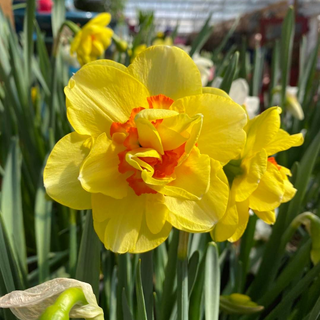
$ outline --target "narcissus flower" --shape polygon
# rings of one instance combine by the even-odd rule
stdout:
[[[83,65],[89,62],[93,61],[102,56],[106,49],[110,46],[112,40],[113,30],[105,27],[111,22],[111,15],[108,13],[101,13],[87,23],[76,35],[71,44],[71,48],[70,51],[72,56],[75,52],[77,54],[77,58],[80,64]]]
[[[92,209],[95,230],[107,249],[117,252],[143,252],[155,248],[167,238],[172,227],[189,232],[208,232],[225,213],[229,194],[228,182],[222,167],[242,151],[245,139],[244,127],[247,114],[220,89],[202,88],[200,73],[191,58],[183,51],[175,47],[155,46],[142,52],[128,68],[112,61],[100,60],[86,65],[71,78],[65,92],[67,99],[67,116],[75,131],[67,135],[56,144],[48,159],[44,174],[44,181],[48,194],[58,202],[75,209]]]
[[[227,212],[224,216],[211,232],[211,236],[217,241],[223,241],[227,239],[231,241],[235,241],[239,239],[245,230],[249,216],[249,207],[253,210],[255,214],[265,222],[272,225],[275,221],[275,210],[279,205],[292,199],[295,194],[296,190],[287,177],[291,175],[290,170],[277,164],[275,158],[271,156],[281,151],[283,151],[295,146],[300,146],[303,142],[303,138],[302,134],[295,134],[290,136],[286,131],[280,129],[280,117],[281,109],[277,107],[273,107],[268,109],[258,116],[248,121],[245,130],[247,134],[247,139],[246,144],[239,157],[229,162],[224,168],[231,187]]]

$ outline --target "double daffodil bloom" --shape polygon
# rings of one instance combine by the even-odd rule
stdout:
[[[168,236],[172,226],[188,232],[207,232],[221,219],[226,210],[229,194],[228,182],[222,167],[242,151],[245,140],[246,113],[221,90],[211,88],[203,90],[199,70],[189,56],[178,47],[154,46],[142,52],[129,67],[107,60],[100,60],[87,64],[74,75],[65,89],[67,100],[67,116],[75,131],[65,136],[56,144],[49,157],[44,172],[44,181],[47,192],[56,201],[75,209],[92,209],[95,230],[106,248],[118,253],[131,252],[135,253],[148,251],[161,244]]]
[[[105,27],[111,22],[111,15],[108,13],[101,13],[94,18],[89,21],[76,35],[71,44],[70,52],[72,56],[76,52],[78,61],[82,65],[95,60],[102,56],[106,49],[110,46],[112,39],[113,34],[113,30]]]
[[[296,190],[287,177],[291,175],[290,170],[277,164],[274,157],[269,157],[279,152],[283,151],[295,146],[300,146],[303,142],[303,138],[302,134],[295,134],[290,136],[286,131],[280,129],[280,117],[281,109],[277,107],[273,107],[268,109],[261,114],[248,121],[245,130],[247,134],[247,139],[245,147],[239,157],[229,162],[224,168],[231,187],[228,208],[226,214],[214,228],[210,235],[217,241],[223,241],[227,239],[231,241],[235,241],[239,239],[245,230],[249,216],[249,208],[251,208],[258,217],[268,224],[273,224],[275,221],[275,214],[274,210],[282,203],[289,201],[295,194]]]

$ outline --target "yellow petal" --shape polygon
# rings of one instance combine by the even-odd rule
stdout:
[[[262,178],[257,189],[253,192],[249,199],[249,205],[252,210],[263,211],[269,211],[274,209],[278,207],[282,201],[284,193],[284,181],[282,176],[278,168],[272,163],[268,162],[267,169]]]
[[[154,186],[150,185],[151,188],[155,190],[164,195],[174,197],[191,200],[199,200],[205,195],[208,190],[210,181],[210,158],[206,155],[201,155],[197,147],[195,147],[190,154],[190,155],[180,166],[176,167],[174,172],[176,179],[166,185],[162,186]]]
[[[165,153],[164,152],[161,139],[159,134],[157,130],[153,124],[149,121],[147,119],[141,118],[137,118],[135,121],[137,127],[140,145],[145,148],[152,148],[156,150],[159,154],[163,155]]]
[[[90,66],[90,67],[93,66],[102,65],[116,68],[124,72],[128,72],[127,69],[127,67],[122,64],[116,62],[112,60],[104,59],[100,59],[88,63],[84,66],[81,68],[83,69]]]
[[[82,35],[77,51],[77,55],[80,56],[86,56],[90,55],[92,48],[92,40],[90,35],[86,35],[83,31],[82,33]]]
[[[164,226],[166,222],[168,213],[168,210],[164,202],[164,196],[160,194],[156,194],[154,195],[150,195],[146,197],[146,221],[148,229],[150,230],[152,234],[156,234],[160,233]]]
[[[297,191],[292,184],[288,179],[286,176],[284,179],[284,194],[281,202],[284,203],[290,201],[295,195]]]
[[[104,64],[91,64],[81,69],[70,79],[68,86],[64,88],[67,99],[67,115],[70,123],[78,133],[92,135],[99,135],[105,131],[110,138],[110,127],[113,122],[125,122],[129,119],[132,109],[138,107],[148,108],[147,98],[149,94],[146,88],[133,77],[117,68]]]
[[[266,147],[270,143],[274,140],[279,130],[280,124],[280,117],[281,109],[277,107],[273,107],[268,109],[259,115],[249,121],[245,128],[247,135],[247,139],[246,146],[244,151],[243,156],[248,156],[252,155]]]
[[[171,107],[174,110],[182,110],[192,117],[198,114],[203,114],[203,123],[200,135],[198,141],[198,146],[202,154],[207,154],[212,158],[219,161],[223,164],[225,164],[231,160],[238,157],[243,147],[245,140],[245,133],[243,129],[247,120],[246,114],[241,107],[230,99],[218,95],[210,94],[203,94],[180,99],[174,102]]]
[[[240,238],[243,234],[246,228],[248,222],[249,216],[249,205],[248,207],[249,202],[250,201],[246,200],[242,202],[236,202],[236,206],[238,214],[238,222],[236,230],[234,234],[228,239],[230,242],[234,242],[240,239]]]
[[[91,55],[93,55],[97,57],[101,56],[104,53],[105,49],[103,44],[99,41],[92,41],[92,48]]]
[[[245,200],[255,191],[258,186],[261,179],[267,168],[267,156],[266,152],[263,148],[262,150],[250,158],[246,158],[242,161],[241,168],[243,171],[243,173],[235,178],[232,184],[232,188],[234,188],[236,195],[235,199],[237,202],[241,202]]]
[[[119,162],[118,153],[124,150],[124,147],[117,145],[113,141],[108,139],[105,133],[102,133],[95,141],[89,154],[83,163],[80,172],[79,179],[84,189],[91,193],[100,193],[118,199],[123,199],[127,194],[128,184],[126,180],[127,176],[118,172],[118,168]]]
[[[136,196],[133,191],[129,189],[128,195],[126,198],[119,200],[99,194],[93,194],[92,199],[94,226],[97,233],[100,239],[104,244],[106,248],[114,252],[121,253],[131,252],[132,253],[139,253],[154,249],[156,247],[166,240],[171,229],[171,225],[163,220],[163,216],[164,212],[163,207],[159,205],[159,199],[158,195],[146,195]],[[154,219],[158,221],[163,226],[158,228],[152,226],[153,231],[161,230],[154,234],[149,230],[146,219],[146,210],[148,210],[148,214],[153,214]],[[151,205],[155,202],[155,206]]]
[[[275,223],[276,220],[275,211],[273,210],[261,212],[256,210],[253,212],[262,220],[266,223],[271,225]]]
[[[111,20],[111,14],[109,13],[101,13],[97,15],[87,23],[84,27],[85,28],[86,28],[93,25],[97,25],[103,27],[109,24]]]
[[[108,28],[100,28],[99,31],[94,34],[95,39],[102,43],[105,49],[107,49],[110,45],[112,41],[113,31],[112,29]]]
[[[265,146],[265,150],[266,150],[268,155],[273,155],[281,151],[282,151],[292,148],[290,147],[295,147],[300,146],[303,144],[304,140],[303,136],[301,133],[292,135],[290,135],[285,131],[281,129],[279,129],[279,130],[272,141]]]
[[[75,36],[71,43],[70,52],[72,54],[74,54],[76,51],[80,43],[82,36],[82,31],[80,30]]]
[[[168,219],[173,226],[181,230],[192,232],[204,232],[210,230],[221,218],[225,213],[228,201],[229,191],[228,182],[224,174],[221,166],[218,162],[211,159],[211,163],[210,186],[207,192],[200,201],[181,200],[176,198],[165,196],[165,202],[169,210]]]
[[[182,50],[176,47],[162,46],[154,46],[145,50],[136,57],[128,68],[129,72],[147,87],[151,96],[161,94],[169,97],[175,100],[188,95],[200,94],[202,91],[202,86],[200,73],[197,67],[189,55]]]
[[[233,190],[231,190],[229,196],[227,208],[225,213],[223,216],[214,227],[211,231],[210,234],[213,240],[218,242],[222,242],[225,241],[231,237],[235,232],[237,228],[239,218],[238,215],[237,207],[235,201],[235,194]]]
[[[80,170],[80,167],[90,151],[91,138],[87,136],[82,136],[75,132],[74,132],[67,135],[57,142],[48,158],[46,166],[44,170],[44,185],[49,196],[58,202],[66,206],[79,210],[91,208],[91,195],[83,189],[78,178]]]
[[[210,87],[203,87],[202,90],[203,93],[208,93],[224,97],[230,99],[232,98],[224,91],[218,88]]]

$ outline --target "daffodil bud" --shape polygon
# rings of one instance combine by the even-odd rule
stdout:
[[[259,306],[257,303],[253,302],[249,296],[237,293],[234,293],[228,296],[220,296],[220,306],[221,310],[228,314],[251,314],[259,312],[264,308],[263,306]]]
[[[120,37],[115,34],[113,34],[112,38],[117,48],[120,52],[124,52],[126,51],[128,47],[128,43],[120,38]]]
[[[305,225],[308,232],[309,233],[312,240],[311,259],[314,265],[316,265],[320,260],[320,218],[314,214],[310,212],[306,212],[299,215],[293,220],[291,224],[292,228],[297,229],[301,224]]]
[[[49,320],[60,319],[79,318],[98,320],[104,320],[103,311],[98,305],[94,294],[90,285],[73,279],[58,278],[23,291],[14,291],[0,298],[0,308],[10,308],[14,315],[21,320]]]

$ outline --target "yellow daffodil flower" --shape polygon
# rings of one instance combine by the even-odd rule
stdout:
[[[135,48],[134,50],[130,49],[128,51],[129,55],[131,59],[129,60],[132,62],[136,56],[137,56],[145,50],[147,49],[147,45],[145,44],[141,44],[136,47]]]
[[[274,157],[269,157],[279,152],[283,151],[295,146],[300,146],[303,142],[303,138],[302,134],[295,134],[290,136],[286,131],[280,129],[280,117],[281,109],[277,107],[273,107],[268,109],[261,114],[248,121],[245,130],[247,134],[247,139],[246,144],[239,157],[229,162],[224,168],[226,174],[231,186],[228,208],[226,214],[214,228],[211,233],[212,238],[218,241],[223,241],[227,239],[230,241],[235,241],[239,239],[245,230],[249,216],[249,208],[251,208],[258,217],[268,224],[273,224],[275,221],[275,210],[279,205],[292,199],[295,194],[296,190],[287,177],[291,175],[290,170],[277,164]]]
[[[222,218],[226,210],[229,194],[228,182],[222,167],[242,151],[245,140],[245,131],[246,115],[243,109],[218,88],[203,92],[199,70],[187,53],[176,47],[154,46],[142,52],[128,68],[113,61],[97,60],[80,69],[70,80],[65,92],[67,99],[67,116],[75,131],[65,136],[56,144],[49,157],[44,172],[44,183],[48,194],[58,202],[75,209],[92,209],[95,230],[106,248],[118,253],[131,252],[135,253],[148,251],[161,244],[168,236],[172,227],[189,232],[207,232]]]
[[[77,54],[77,58],[80,64],[83,65],[89,62],[93,61],[102,56],[106,49],[110,46],[112,39],[113,34],[113,30],[105,27],[111,22],[111,15],[108,13],[101,13],[87,23],[76,35],[71,44],[70,52],[72,56],[75,52]]]

